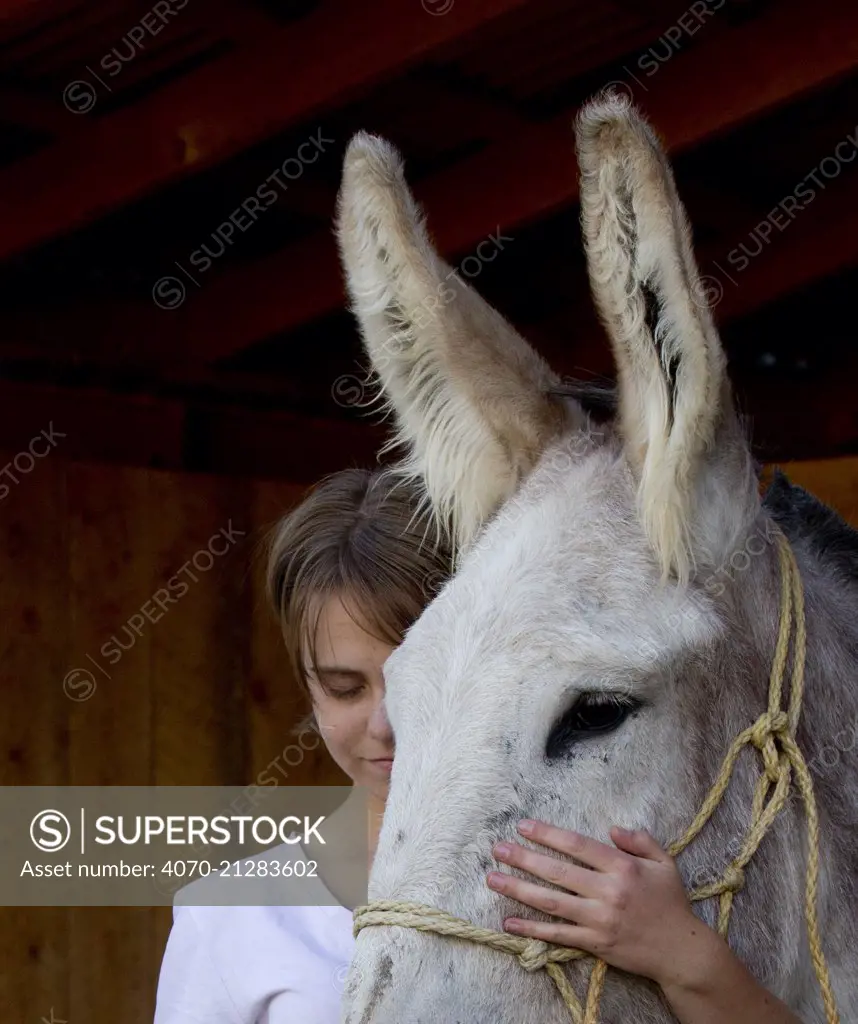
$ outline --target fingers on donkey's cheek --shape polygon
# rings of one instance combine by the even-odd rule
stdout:
[[[504,920],[503,925],[504,930],[516,934],[526,934],[527,930],[526,924],[523,920],[516,918],[508,918]]]
[[[517,844],[506,842],[495,843],[492,851],[495,859],[508,863],[512,863],[515,859],[519,848]]]
[[[501,892],[508,891],[509,885],[511,877],[500,872],[490,872],[487,878],[487,883],[489,887],[496,891]]]

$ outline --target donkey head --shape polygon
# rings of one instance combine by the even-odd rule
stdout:
[[[577,125],[583,229],[591,286],[618,364],[619,406],[615,424],[598,428],[578,403],[555,393],[560,382],[534,350],[433,249],[395,151],[379,138],[357,135],[347,152],[339,209],[339,239],[353,307],[405,454],[399,471],[420,480],[437,519],[452,531],[459,554],[458,570],[386,664],[387,707],[398,745],[389,801],[371,878],[370,897],[424,902],[498,931],[505,916],[529,911],[486,888],[492,842],[513,837],[519,817],[543,819],[609,841],[609,826],[646,827],[664,843],[685,831],[725,749],[765,691],[767,640],[738,624],[743,614],[733,581],[718,572],[761,522],[755,474],[732,404],[721,344],[701,292],[685,216],[665,157],[651,130],[624,100],[608,94],[584,108]],[[347,1024],[559,1022],[569,1019],[548,977],[525,973],[508,954],[406,928],[384,926],[361,931],[348,990]],[[603,1006],[628,1021],[669,1020],[647,983],[609,976]],[[723,839],[747,811],[749,782],[737,780],[741,810],[725,809],[710,838],[685,855],[684,870],[696,872],[721,861]],[[764,544],[745,584],[761,573],[772,583],[771,545]]]

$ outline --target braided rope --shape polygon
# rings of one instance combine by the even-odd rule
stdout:
[[[793,773],[804,803],[807,820],[808,850],[804,907],[810,953],[825,1008],[827,1024],[840,1024],[820,936],[816,907],[819,869],[819,824],[811,774],[795,739],[803,695],[806,646],[806,629],[803,586],[791,547],[783,534],[778,534],[781,587],[781,615],[778,639],[770,675],[768,708],[757,721],[738,735],[729,748],[717,778],[684,836],[667,847],[673,857],[686,848],[707,824],[727,790],[738,757],[747,744],[759,750],[764,767],[753,796],[749,827],[738,855],[725,868],[721,879],[688,893],[692,902],[719,896],[718,931],[726,941],[734,896],[745,884],[744,870],[789,797]],[[355,909],[353,930],[355,938],[362,928],[375,925],[396,925],[475,942],[515,955],[527,972],[545,969],[556,985],[575,1024],[598,1024],[598,1011],[608,964],[586,952],[479,927],[436,908],[413,902],[377,900]],[[594,958],[584,1008],[563,970],[562,965],[583,958]],[[788,710],[782,711],[783,683],[791,641],[793,649],[792,674]]]

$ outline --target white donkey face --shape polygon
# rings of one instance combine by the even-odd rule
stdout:
[[[597,450],[570,471],[562,449],[552,449],[466,557],[457,575],[421,617],[385,666],[388,712],[397,740],[397,755],[383,831],[372,875],[370,897],[427,903],[499,931],[504,917],[527,910],[486,888],[492,844],[501,838],[519,839],[515,825],[522,816],[544,820],[608,841],[609,826],[651,827],[654,808],[666,838],[689,808],[670,788],[686,746],[678,692],[685,653],[704,646],[715,621],[698,603],[690,615],[679,588],[660,586],[659,569],[634,515],[633,478],[614,449]],[[357,992],[350,1024],[376,999],[371,1022],[464,1021],[475,1024],[509,1020],[510,987],[528,1001],[529,1021],[568,1021],[567,1012],[549,982],[535,984],[511,957],[402,928],[370,928],[361,934],[353,979],[366,979]],[[616,514],[605,519],[606,498]]]
[[[407,835],[382,848],[373,878],[374,889],[408,900],[435,890],[438,898],[447,900],[456,868],[444,870],[445,856],[487,853],[486,838],[500,831],[513,836],[517,818],[539,816],[606,837],[610,824],[643,825],[660,796],[662,776],[650,763],[652,748],[680,752],[674,691],[686,653],[704,648],[716,625],[715,613],[699,598],[690,609],[681,588],[661,585],[657,563],[635,518],[632,476],[612,445],[593,452],[570,469],[562,443],[552,446],[515,498],[509,501],[466,556],[456,576],[421,617],[386,665],[387,707],[399,744],[388,819]],[[606,498],[616,514],[605,519]],[[411,830],[402,825],[416,813]],[[417,866],[428,855],[425,872]],[[663,767],[671,775],[669,754]]]
[[[498,931],[505,916],[524,910],[486,888],[493,841],[513,836],[520,817],[541,818],[607,840],[609,825],[647,826],[664,840],[691,811],[688,794],[675,788],[689,749],[683,726],[692,699],[683,678],[696,672],[719,622],[706,597],[692,601],[687,585],[693,568],[727,551],[756,511],[756,490],[746,449],[737,439],[720,345],[708,312],[693,301],[697,278],[684,219],[667,165],[649,129],[620,101],[610,97],[585,109],[578,126],[584,232],[593,291],[617,357],[620,385],[618,427],[599,437],[578,405],[551,397],[558,378],[504,320],[449,270],[430,246],[396,154],[381,141],[358,136],[347,155],[340,209],[340,244],[364,341],[407,451],[401,471],[422,481],[432,507],[462,552],[458,571],[386,664],[387,706],[398,744],[390,795],[371,880],[370,897],[427,903]],[[385,926],[362,930],[347,992],[347,1024],[470,1024],[566,1020],[564,1008],[547,977],[532,978],[502,953],[409,929]]]

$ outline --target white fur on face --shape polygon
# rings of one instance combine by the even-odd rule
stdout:
[[[609,445],[584,458],[571,472],[563,450],[551,449],[517,496],[504,507],[466,557],[459,572],[418,621],[385,665],[388,713],[397,738],[397,758],[369,896],[425,902],[499,931],[503,917],[523,909],[486,888],[492,844],[503,837],[519,839],[515,824],[522,816],[546,820],[607,841],[611,824],[638,828],[660,818],[668,830],[679,808],[667,782],[677,775],[683,748],[682,721],[675,705],[683,652],[703,648],[718,626],[713,611],[698,603],[689,615],[680,589],[659,584],[660,570],[635,516],[634,479],[616,449]],[[526,995],[535,1022],[565,1021],[563,1004],[548,981],[537,984],[510,958],[478,947],[402,928],[370,928],[360,935],[353,979],[358,979],[349,1023],[393,1024],[428,1020],[509,1021],[509,985]],[[581,739],[561,758],[547,760],[544,749],[552,725],[582,691],[638,698],[644,704],[613,732]],[[389,980],[371,1016],[363,1017],[381,977]],[[429,1011],[441,1001],[445,1010],[436,1019]],[[448,985],[451,968],[463,981]],[[424,979],[416,990],[404,977]]]

